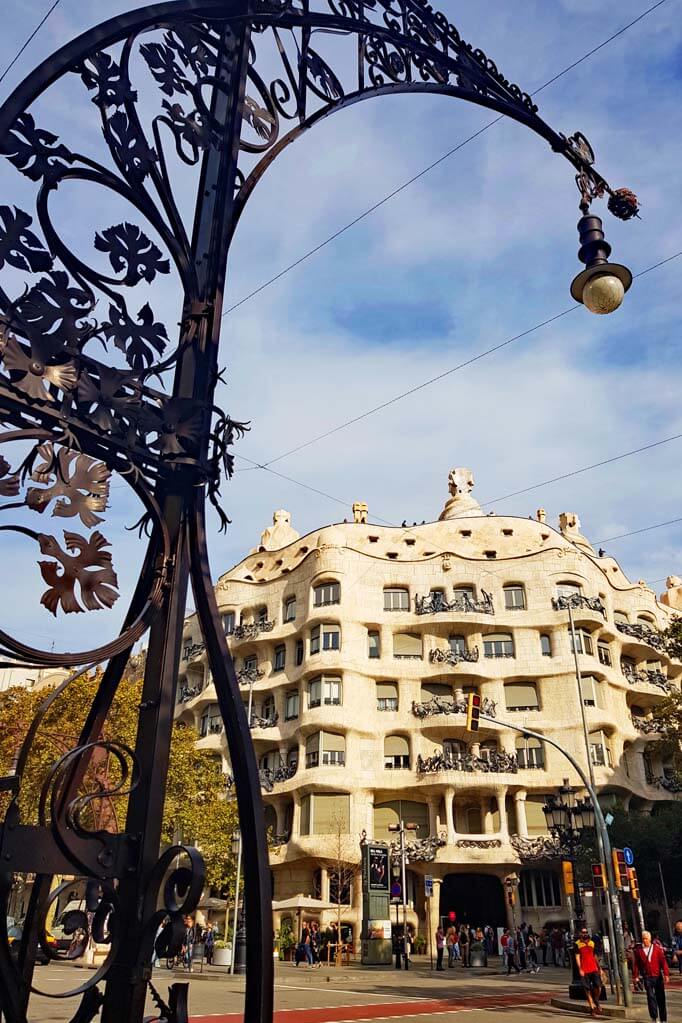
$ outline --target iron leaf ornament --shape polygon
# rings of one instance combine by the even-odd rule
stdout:
[[[205,505],[217,507],[223,528],[230,521],[221,506],[220,485],[233,474],[232,444],[248,429],[215,405],[228,252],[246,202],[279,153],[326,116],[369,97],[427,92],[463,100],[508,116],[533,131],[568,162],[580,188],[582,207],[606,195],[612,213],[624,220],[636,216],[638,199],[627,189],[613,190],[596,169],[593,148],[581,133],[561,134],[545,123],[530,97],[425,0],[163,0],[157,5],[118,16],[63,47],[40,66],[0,105],[0,153],[35,193],[19,208],[7,194],[0,208],[0,530],[1,540],[22,536],[37,545],[43,610],[53,616],[98,611],[102,619],[121,597],[110,544],[101,530],[115,474],[142,504],[140,574],[114,640],[74,651],[47,651],[26,644],[0,627],[0,650],[10,663],[71,670],[57,689],[47,694],[1,788],[10,801],[0,833],[0,1009],[3,1023],[27,1023],[35,954],[55,892],[54,875],[75,876],[86,906],[67,921],[110,947],[105,962],[70,993],[76,1000],[71,1023],[142,1023],[149,990],[167,1023],[187,1023],[186,989],[174,986],[165,1002],[150,985],[152,955],[173,955],[182,937],[182,915],[196,909],[206,878],[200,854],[189,845],[158,853],[174,706],[176,702],[187,590],[190,583],[227,742],[232,779],[227,796],[238,799],[247,889],[247,971],[244,1015],[252,1023],[271,1023],[273,975],[270,876],[259,770],[211,579]],[[51,768],[40,798],[38,824],[22,819],[23,770],[50,708],[81,674],[97,666],[103,669],[92,706],[85,709],[77,741]],[[89,765],[107,754],[131,777],[126,819],[119,833],[89,832],[83,823],[92,795],[82,789]],[[148,649],[134,751],[102,747],[101,734],[135,643],[145,636]],[[13,964],[5,927],[15,877],[29,888],[24,940]],[[67,87],[71,124],[78,124],[78,137],[61,139],[44,124],[37,100],[58,98]],[[272,792],[296,770],[289,765],[261,777]],[[34,530],[28,523],[56,520],[75,527],[61,534]],[[95,188],[99,201],[68,207],[69,196]],[[123,208],[115,224],[97,217],[113,203]],[[83,220],[83,231],[63,230],[75,208]],[[515,771],[515,759],[498,755],[494,770]],[[491,763],[476,758],[467,770],[491,770]],[[420,770],[458,769],[428,761]]]

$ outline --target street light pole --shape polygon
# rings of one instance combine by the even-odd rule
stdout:
[[[242,853],[243,845],[242,840],[241,830],[237,831],[238,838],[237,861],[234,908],[233,923],[232,953],[229,973],[234,975],[237,955],[237,941],[239,910],[239,892],[241,877]],[[249,696],[247,712],[247,719],[249,727],[251,729],[253,698],[253,693],[254,679],[249,679]],[[227,918],[226,920],[226,940],[227,938]]]
[[[543,734],[480,712],[480,718],[502,727],[509,728],[527,737],[536,738],[548,744],[563,754],[578,774],[588,793],[595,816],[595,828],[600,858],[606,869],[608,885],[609,899],[607,917],[610,947],[614,950],[616,983],[616,995],[618,1003],[628,1007],[632,1005],[632,993],[630,988],[622,929],[622,921],[615,879],[610,840],[604,816],[598,801],[596,790],[574,756],[557,742]]]
[[[569,615],[569,623],[574,659],[575,673],[585,746],[587,766],[592,787],[595,788],[595,782],[594,771],[590,749],[588,726],[586,717],[584,700],[583,696],[576,638],[572,607],[572,601],[570,597],[558,600],[567,607]]]
[[[409,959],[407,943],[407,928],[406,866],[405,831],[417,831],[418,825],[410,822],[406,823],[400,818],[399,824],[389,825],[388,830],[399,834],[399,849],[401,880],[401,893],[403,912],[403,930],[402,945],[403,951],[402,956],[405,970],[409,970]],[[396,968],[399,969],[401,956],[399,940],[397,941],[396,962]],[[396,905],[396,919],[398,910]]]

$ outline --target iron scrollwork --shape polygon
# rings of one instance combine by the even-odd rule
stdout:
[[[205,518],[208,501],[227,527],[219,489],[233,471],[232,445],[247,428],[214,405],[227,255],[232,237],[249,195],[279,152],[329,113],[368,97],[406,92],[433,92],[471,101],[511,117],[537,133],[577,171],[585,201],[607,192],[612,213],[625,218],[636,213],[636,199],[624,190],[612,190],[594,168],[594,154],[583,136],[558,134],[539,117],[533,100],[423,0],[200,0],[191,4],[168,2],[117,17],[66,45],[31,74],[0,107],[0,154],[34,192],[31,209],[0,205],[0,503],[2,538],[35,545],[43,611],[56,617],[97,611],[103,619],[122,598],[116,566],[117,554],[102,529],[115,485],[127,485],[144,509],[136,526],[147,547],[140,574],[117,638],[95,648],[61,652],[37,649],[0,629],[0,655],[15,664],[75,669],[41,705],[11,773],[0,784],[9,805],[0,833],[0,853],[8,870],[34,874],[17,970],[10,954],[5,922],[10,894],[5,874],[0,882],[0,1011],[8,1023],[26,1023],[35,956],[56,874],[76,874],[85,884],[84,910],[67,919],[78,947],[111,937],[106,963],[84,984],[72,1023],[86,1023],[102,1012],[103,1023],[141,1023],[153,954],[175,948],[181,914],[195,907],[204,875],[196,849],[175,847],[158,857],[167,756],[177,691],[187,584],[193,587],[202,640],[184,652],[189,659],[203,643],[225,730],[240,813],[248,900],[246,1018],[259,1023],[272,1020],[272,950],[269,869],[261,790],[294,776],[295,764],[259,773],[237,679],[219,616],[208,559]],[[148,631],[149,641],[134,751],[113,743],[107,751],[119,765],[119,795],[127,794],[127,824],[120,834],[89,830],[82,783],[89,766],[104,751],[100,736],[134,645]],[[80,674],[105,666],[93,704],[86,710],[78,742],[48,773],[37,824],[22,821],[19,806],[25,764],[46,713]],[[90,251],[75,251],[72,232],[64,230],[64,196],[92,187],[123,212],[118,220],[97,221],[108,201],[81,207],[93,219]],[[69,89],[80,141],[78,148],[45,127],[37,100],[65,86]],[[166,1003],[152,986],[152,997],[167,1023],[187,1021],[187,991],[176,984]],[[424,769],[515,770],[515,764],[498,756],[458,766],[427,761]],[[164,321],[159,286],[171,277],[180,302]],[[235,628],[235,640],[271,630],[272,622],[259,622]],[[488,595],[480,606],[452,605],[447,610],[493,613]],[[195,171],[194,209],[186,210],[189,172]],[[353,59],[336,63],[338,46],[346,46]],[[445,610],[422,601],[418,614]],[[62,528],[37,528],[49,518]],[[187,685],[179,700],[196,695]]]

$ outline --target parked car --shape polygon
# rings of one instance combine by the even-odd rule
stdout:
[[[23,934],[23,925],[16,923],[8,927],[8,941],[10,948],[10,952],[14,958],[18,958],[18,950]],[[51,960],[39,943],[36,952],[36,964],[41,965],[47,965]],[[48,946],[56,951],[57,947],[57,942],[53,935],[48,932],[46,936]]]

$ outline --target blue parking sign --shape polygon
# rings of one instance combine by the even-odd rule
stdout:
[[[624,847],[623,851],[625,862],[628,867],[633,867],[635,858],[633,852],[630,847]]]

